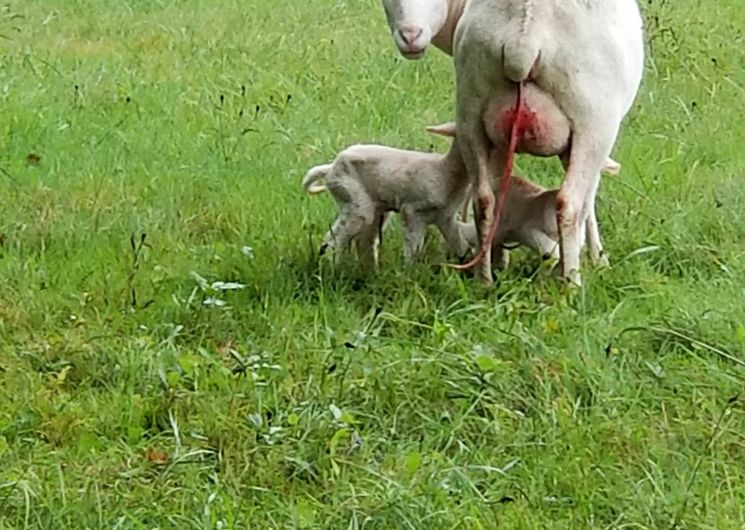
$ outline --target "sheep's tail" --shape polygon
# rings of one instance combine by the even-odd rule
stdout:
[[[534,9],[533,0],[523,0],[521,17],[519,21],[520,26],[516,33],[503,44],[503,70],[506,77],[517,84],[535,76],[539,61],[542,41],[540,35],[542,35],[540,17],[534,17]],[[515,19],[514,23],[519,22]]]
[[[303,178],[302,185],[305,191],[310,194],[317,194],[327,191],[327,186],[320,184],[316,184],[317,181],[323,179],[332,168],[332,164],[326,164],[322,165],[316,166],[309,170]]]
[[[503,49],[503,67],[504,75],[510,80],[517,84],[534,76],[539,63],[541,51],[540,47],[540,43],[536,36],[525,36],[513,40],[504,44]]]

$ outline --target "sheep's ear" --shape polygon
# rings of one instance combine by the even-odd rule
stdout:
[[[426,127],[426,131],[435,134],[447,137],[456,138],[456,127],[455,122],[448,122],[442,124],[431,126]]]

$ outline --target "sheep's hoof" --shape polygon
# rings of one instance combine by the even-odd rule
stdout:
[[[568,275],[563,274],[562,269],[561,263],[557,262],[552,269],[552,275],[557,278],[564,282],[570,289],[578,288],[582,286],[582,281],[580,272],[578,270],[574,270],[570,271]]]
[[[489,287],[493,286],[494,282],[494,280],[491,274],[486,275],[481,270],[478,275],[479,280],[481,284],[485,287]]]
[[[595,259],[595,266],[598,268],[609,268],[610,266],[609,258],[608,258],[607,254],[601,252],[600,256]]]
[[[572,270],[568,275],[564,277],[567,285],[570,289],[574,289],[581,288],[582,284],[582,281],[580,272],[576,270]]]
[[[329,244],[327,243],[323,243],[320,248],[319,251],[319,257],[324,256],[328,250],[329,248]]]

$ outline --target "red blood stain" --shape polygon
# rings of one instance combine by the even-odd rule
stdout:
[[[556,201],[556,205],[557,209],[559,212],[563,212],[566,207],[566,201],[563,195],[557,195]]]
[[[523,103],[520,113],[521,120],[517,121],[520,125],[517,131],[518,142],[517,145],[517,152],[524,151],[527,143],[533,142],[541,137],[544,132],[541,121],[535,111]],[[516,121],[518,116],[515,107],[511,107],[502,113],[500,126],[504,138],[510,138],[512,126]]]
[[[487,209],[491,205],[492,199],[490,196],[479,195],[477,198],[478,206],[482,211]]]
[[[578,214],[569,208],[569,204],[566,197],[560,193],[556,199],[556,204],[559,223],[563,226],[573,226],[578,218]]]

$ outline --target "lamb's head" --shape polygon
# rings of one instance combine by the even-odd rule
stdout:
[[[395,42],[401,54],[408,59],[412,60],[421,58],[425,53],[433,38],[444,25],[448,12],[448,0],[382,0],[391,32]]]

